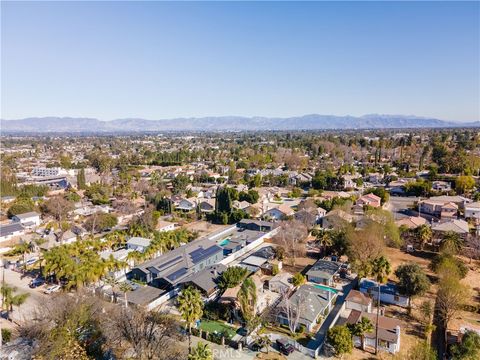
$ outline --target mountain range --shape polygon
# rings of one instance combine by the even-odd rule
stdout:
[[[5,133],[19,133],[23,132],[34,133],[100,133],[123,132],[129,133],[137,132],[176,131],[254,131],[277,130],[321,130],[344,129],[372,129],[395,128],[435,128],[458,127],[480,127],[480,121],[472,122],[458,122],[414,116],[396,115],[385,115],[373,114],[361,116],[340,116],[312,114],[303,116],[282,118],[270,117],[252,117],[230,116],[194,118],[181,118],[158,120],[149,120],[138,118],[129,118],[104,121],[92,118],[52,117],[36,117],[13,120],[0,120],[0,130]]]

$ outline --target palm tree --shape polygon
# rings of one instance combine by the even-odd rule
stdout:
[[[254,281],[250,278],[246,278],[243,282],[237,295],[244,320],[247,322],[255,315],[255,307],[257,299],[256,288]]]
[[[191,349],[191,328],[193,324],[196,320],[200,319],[203,314],[203,306],[204,304],[200,292],[192,287],[186,287],[181,293],[178,297],[178,308],[180,312],[182,317],[186,322],[189,332],[189,354]]]
[[[422,225],[416,229],[417,235],[420,242],[420,248],[423,249],[424,245],[432,240],[432,232],[431,227],[425,224],[424,224]]]
[[[104,280],[105,284],[106,284],[110,286],[112,290],[113,302],[117,303],[117,296],[116,289],[119,284],[118,280],[113,276],[106,276]]]
[[[208,344],[201,342],[199,342],[195,348],[191,350],[188,356],[188,360],[213,360],[213,355],[212,351],[208,345]]]
[[[7,319],[11,322],[10,314],[13,310],[13,306],[19,307],[24,304],[29,295],[28,293],[24,293],[15,295],[17,288],[9,285],[5,283],[2,284],[1,290],[3,301],[3,306],[7,312]]]
[[[377,308],[376,325],[375,329],[376,329],[375,354],[379,353],[378,352],[378,326],[380,306],[381,288],[381,284],[387,282],[388,276],[391,272],[391,267],[390,263],[386,257],[380,256],[372,261],[371,275],[375,277],[375,278],[378,283],[378,291]]]
[[[444,234],[442,243],[441,248],[442,251],[447,252],[453,254],[457,254],[460,250],[463,242],[458,233],[452,232],[453,231],[449,231]]]
[[[322,249],[322,253],[325,254],[328,248],[332,246],[333,245],[333,241],[332,234],[328,231],[324,230],[320,230],[315,232],[316,239],[319,243]]]
[[[362,316],[361,320],[355,324],[351,327],[352,334],[361,338],[361,344],[362,350],[365,350],[365,333],[369,333],[373,331],[374,329],[373,325],[369,318],[365,317]]]
[[[127,292],[131,291],[132,289],[129,283],[125,282],[121,282],[119,286],[119,290],[124,293],[124,297],[125,305],[126,309],[128,307]]]

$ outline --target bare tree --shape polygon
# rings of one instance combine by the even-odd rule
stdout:
[[[61,225],[65,219],[70,211],[74,209],[73,203],[66,199],[62,196],[55,196],[48,199],[45,203],[43,207],[44,212],[53,216],[57,222],[60,232],[59,239],[62,240],[65,227]]]
[[[291,332],[294,333],[299,325],[300,318],[306,307],[306,295],[303,291],[299,290],[293,295],[289,297],[290,293],[288,289],[285,289],[282,293],[282,301],[279,307],[279,315],[287,320],[288,326]]]
[[[292,259],[292,265],[295,266],[296,261],[296,257],[304,255],[306,251],[305,243],[308,233],[306,226],[302,222],[295,220],[285,221],[280,223],[280,229],[278,233],[274,237],[272,240],[279,245],[283,246],[287,252],[287,256]]]
[[[469,257],[471,264],[472,259],[480,259],[480,237],[478,236],[472,236],[468,237],[464,248],[463,251],[465,255],[465,256]]]
[[[161,313],[153,311],[151,313],[141,309],[122,308],[122,310],[115,308],[109,315],[103,324],[106,337],[109,344],[119,356],[120,359],[125,352],[125,347],[133,349],[134,354],[134,358],[142,360],[158,359],[161,360],[172,360],[181,358],[185,358],[184,351],[175,344],[181,340],[177,330],[178,324],[173,318]]]

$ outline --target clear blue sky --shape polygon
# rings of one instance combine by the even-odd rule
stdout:
[[[370,113],[411,114],[455,120],[480,120],[480,6],[478,2],[453,3],[441,2],[398,2],[242,3],[83,2],[71,3],[47,2],[2,2],[1,89],[1,117],[9,119],[33,116],[86,116],[107,120],[116,118],[137,117],[156,119],[187,116],[253,115],[264,116],[288,116],[314,113],[344,115],[361,115]]]

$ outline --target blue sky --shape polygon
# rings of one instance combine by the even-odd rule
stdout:
[[[33,116],[77,116],[94,117],[105,120],[130,117],[157,119],[176,117],[236,115],[255,116],[289,116],[313,113],[344,115],[361,115],[370,113],[411,114],[454,120],[480,120],[480,4],[476,2],[320,2],[316,3],[268,2],[167,3],[163,2],[2,2],[1,89],[1,117],[9,119]]]

